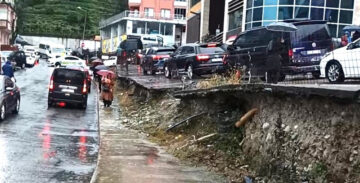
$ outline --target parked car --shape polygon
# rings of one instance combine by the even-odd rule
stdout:
[[[68,103],[78,105],[85,110],[87,106],[88,90],[88,79],[83,68],[79,67],[69,67],[67,68],[56,68],[53,72],[50,80],[48,98],[48,106],[50,107],[55,104],[59,104],[64,106]]]
[[[121,42],[117,50],[117,54],[119,62],[121,62],[117,64],[123,63],[124,64],[130,63],[137,64],[141,63],[140,62],[140,60],[137,56],[139,52],[139,50],[141,50],[143,49],[143,45],[141,39],[139,38],[129,38]]]
[[[58,57],[53,64],[53,62],[50,62],[50,65],[54,65],[56,67],[63,67],[73,65],[81,66],[85,68],[87,68],[86,61],[78,57],[74,56],[67,56],[63,57]]]
[[[192,79],[194,74],[200,75],[205,74],[225,72],[225,68],[223,62],[223,58],[225,50],[222,44],[214,43],[210,43],[208,44],[190,44],[179,47],[171,57],[165,61],[164,66],[164,72],[166,77],[170,78],[180,72],[186,72],[189,79]]]
[[[163,71],[164,67],[164,60],[170,58],[170,55],[174,53],[175,49],[171,47],[153,47],[146,51],[146,53],[141,56],[141,66],[143,70],[144,75],[146,75],[148,72],[149,70],[153,75],[158,71]]]
[[[0,120],[4,120],[9,113],[17,114],[19,112],[20,108],[20,91],[18,87],[16,85],[9,77],[2,75],[0,75],[0,89],[1,93],[0,102]]]
[[[297,28],[297,30],[293,32],[277,32],[268,30],[266,27],[260,27],[249,30],[242,33],[237,37],[232,45],[228,46],[227,56],[223,59],[230,67],[243,66],[247,66],[247,68],[251,68],[252,73],[250,74],[265,78],[265,74],[269,78],[273,78],[273,75],[269,75],[268,71],[273,61],[269,55],[271,53],[269,49],[274,42],[281,42],[280,46],[276,46],[280,61],[280,73],[274,73],[281,76],[279,78],[280,81],[285,79],[285,75],[304,74],[311,73],[316,78],[320,78],[320,60],[323,55],[332,50],[333,46],[328,26],[325,21],[299,21],[297,22],[292,22]]]
[[[35,61],[36,63],[38,61],[36,55],[34,54],[31,55],[26,57],[26,66],[27,66],[31,67],[35,65]]]
[[[18,67],[22,67],[20,68],[24,69],[26,65],[26,56],[24,51],[15,51],[13,52],[9,55],[9,59]]]
[[[360,78],[360,38],[347,46],[340,48],[326,54],[322,59],[320,65],[321,77],[328,79],[330,83],[339,83],[344,81],[345,79]]]
[[[116,56],[112,56],[108,59],[103,61],[103,64],[106,66],[116,66],[117,62],[117,57]]]

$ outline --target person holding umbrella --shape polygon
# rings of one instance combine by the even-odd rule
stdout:
[[[114,84],[113,79],[114,74],[110,71],[103,70],[98,72],[99,75],[102,75],[101,84],[102,85],[101,90],[101,98],[103,101],[105,107],[110,107],[111,103],[112,105],[113,97],[113,88]]]

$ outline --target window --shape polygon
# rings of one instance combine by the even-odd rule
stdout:
[[[293,5],[294,4],[294,0],[279,0],[279,4],[282,5]]]
[[[7,15],[8,13],[7,9],[0,9],[0,20],[7,20],[8,18],[7,17],[9,16]]]
[[[181,52],[181,54],[190,54],[195,53],[195,51],[193,47],[186,46],[185,48],[184,46]]]
[[[277,0],[265,0],[265,3],[263,4],[268,5],[277,5]]]
[[[295,10],[295,18],[308,18],[309,12],[309,8],[301,7],[296,7]]]
[[[326,9],[325,20],[328,20],[330,22],[335,22],[335,24],[338,20],[338,10],[328,9]]]
[[[330,33],[332,37],[337,37],[337,25],[330,24],[332,25],[328,25]]]
[[[251,8],[253,6],[252,2],[253,4],[253,0],[247,0],[247,8]]]
[[[191,7],[198,3],[199,2],[201,1],[199,0],[191,0]]]
[[[324,9],[322,8],[311,8],[311,12],[310,16],[311,20],[323,20]]]
[[[252,10],[247,10],[246,13],[246,22],[251,22],[252,14]]]
[[[242,17],[243,17],[242,15],[243,9],[241,8],[229,14],[229,30],[234,29],[240,27],[241,27],[242,23]]]
[[[339,0],[327,0],[326,7],[330,7],[337,8],[339,7]]]
[[[353,12],[351,11],[341,10],[340,12],[340,16],[339,23],[346,23],[351,24],[352,22],[353,16]]]
[[[253,16],[253,21],[260,21],[262,18],[262,9],[264,8],[256,8],[252,11],[254,11]]]
[[[311,4],[313,6],[324,6],[324,0],[313,0]]]
[[[170,14],[171,14],[169,9],[161,9],[161,17],[164,18],[170,18]]]
[[[341,3],[341,8],[353,9],[354,7],[354,1],[356,0],[342,0]]]
[[[145,15],[145,17],[153,17],[154,15],[154,9],[150,8],[146,8],[144,9]]]
[[[207,54],[220,53],[224,53],[225,50],[221,47],[199,47],[199,49],[200,53]]]
[[[160,26],[160,34],[163,35],[173,35],[173,24],[161,23]]]
[[[178,15],[183,15],[181,16],[186,17],[186,9],[176,8],[175,9],[175,14]]]
[[[264,18],[262,19],[267,20],[276,20],[277,8],[275,7],[265,7],[264,10]]]
[[[261,6],[263,5],[263,0],[254,0],[254,7]]]
[[[278,19],[281,20],[292,19],[293,17],[293,7],[279,7],[279,14]]]
[[[296,5],[309,5],[309,1],[311,0],[296,0]]]
[[[261,22],[254,22],[252,25],[253,29],[255,27],[257,27],[261,26]]]

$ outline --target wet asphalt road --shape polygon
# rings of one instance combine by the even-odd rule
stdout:
[[[18,71],[14,74],[21,92],[21,105],[19,115],[9,115],[5,121],[0,122],[0,182],[14,183],[25,182],[89,182],[96,165],[98,150],[98,126],[97,121],[96,98],[95,92],[91,93],[88,98],[88,108],[84,110],[73,108],[47,108],[47,88],[50,76],[53,69],[47,67],[45,62],[41,61],[39,66]]]

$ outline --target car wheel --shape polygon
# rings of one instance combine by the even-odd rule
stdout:
[[[144,68],[146,67],[142,67],[143,73],[143,75],[147,75],[148,74],[146,69]]]
[[[81,109],[85,110],[87,107],[87,102],[85,100],[85,102],[81,104]]]
[[[164,68],[164,73],[166,78],[171,78],[171,72],[170,68],[166,65]]]
[[[18,114],[20,109],[20,99],[18,98],[16,102],[16,104],[15,108],[13,112],[13,114]]]
[[[193,77],[193,66],[190,64],[187,68],[187,75],[189,79],[192,79]]]
[[[331,62],[326,68],[326,76],[330,83],[336,83],[343,82],[344,80],[344,74],[342,68],[340,64],[336,62]]]
[[[6,116],[6,108],[4,103],[3,103],[0,108],[0,121],[5,120]]]
[[[320,79],[320,73],[318,72],[313,72],[312,74],[313,78],[318,79]]]
[[[48,101],[48,108],[52,107],[53,103],[53,101],[49,100]]]
[[[91,85],[88,89],[88,93],[91,93]]]

